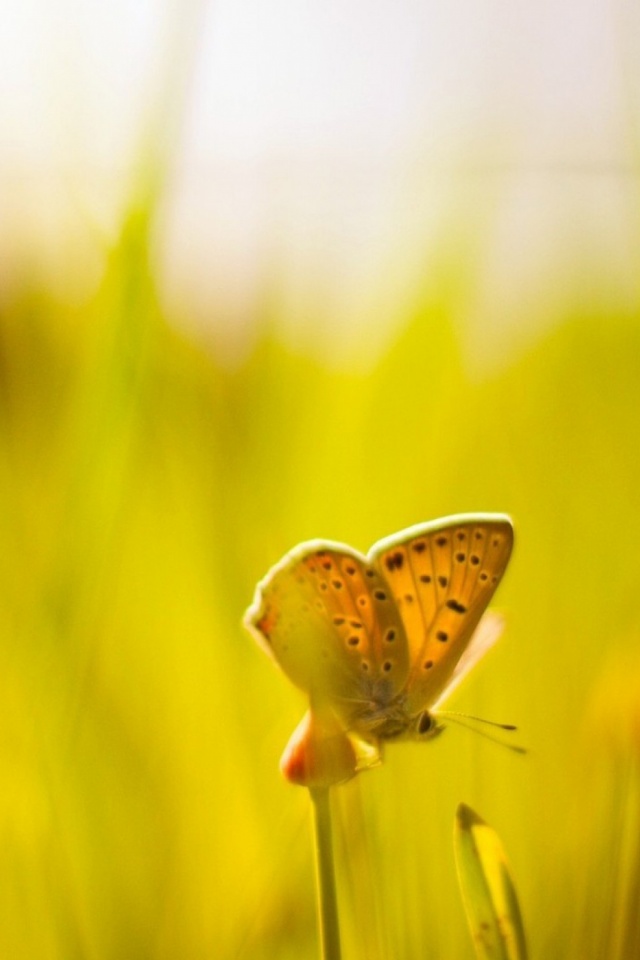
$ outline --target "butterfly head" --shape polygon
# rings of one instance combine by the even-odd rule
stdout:
[[[423,710],[417,716],[413,718],[410,733],[412,739],[418,740],[422,741],[432,739],[442,733],[445,728],[443,724],[431,713],[427,710]]]
[[[426,709],[414,716],[409,716],[400,706],[394,710],[388,708],[376,718],[370,713],[366,720],[368,730],[364,736],[368,735],[379,741],[386,741],[413,740],[424,741],[432,739],[440,734],[444,729],[444,724]],[[361,734],[365,725],[361,722],[360,730]]]

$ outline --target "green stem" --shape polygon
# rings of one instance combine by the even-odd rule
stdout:
[[[321,949],[321,960],[341,960],[341,955],[338,912],[332,840],[332,831],[329,787],[309,789],[314,808],[314,833],[316,852],[316,863],[318,890],[318,903]]]

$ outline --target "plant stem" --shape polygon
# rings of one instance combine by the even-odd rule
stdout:
[[[316,851],[316,869],[318,889],[318,905],[321,951],[321,960],[341,960],[341,955],[338,912],[332,840],[332,830],[329,787],[309,788],[314,810],[314,835]]]

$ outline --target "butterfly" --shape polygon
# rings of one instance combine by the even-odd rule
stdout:
[[[497,639],[502,630],[502,618],[486,609],[507,567],[513,544],[513,526],[508,515],[478,513],[453,516],[411,527],[376,543],[366,555],[340,543],[318,540],[302,543],[283,557],[259,584],[243,622],[294,684],[309,694],[311,705],[329,707],[347,731],[378,750],[391,739],[427,739],[443,729],[437,718],[438,707]]]

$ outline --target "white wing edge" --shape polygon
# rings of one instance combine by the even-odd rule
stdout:
[[[367,554],[367,559],[372,562],[382,553],[402,545],[409,540],[460,526],[475,524],[492,524],[501,525],[508,529],[512,539],[513,537],[513,523],[511,517],[504,513],[477,512],[456,514],[411,526],[377,541],[370,549]]]

